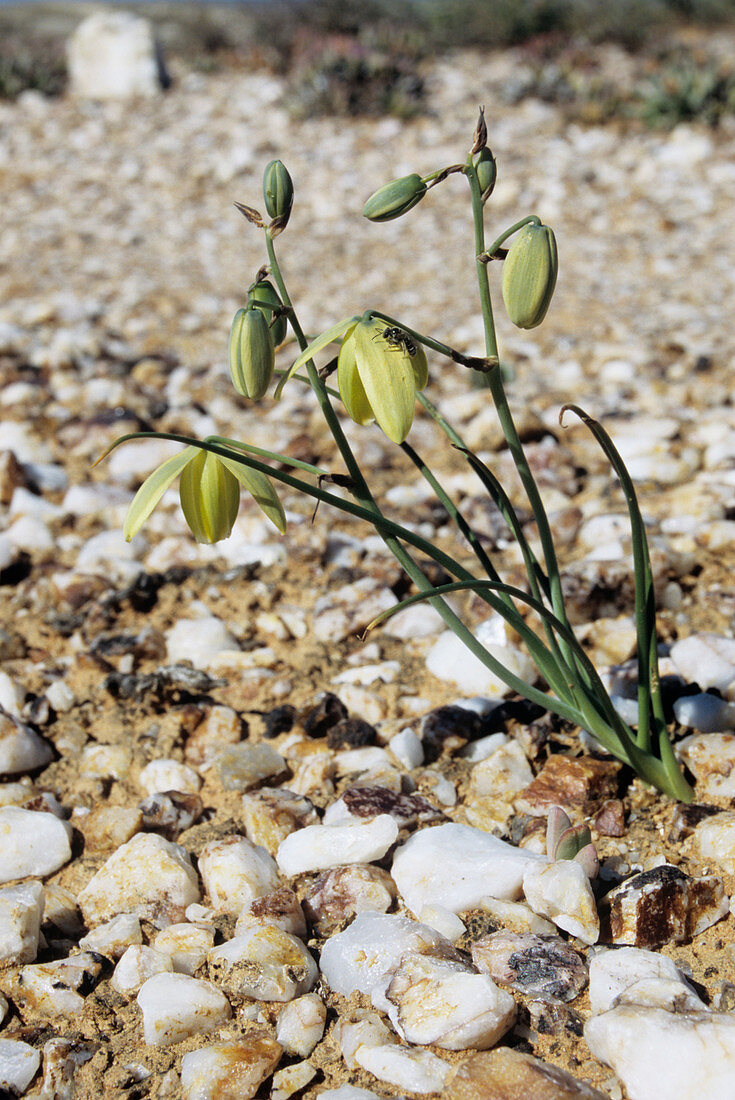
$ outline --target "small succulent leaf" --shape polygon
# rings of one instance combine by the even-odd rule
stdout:
[[[232,459],[221,457],[220,461],[226,467],[253,498],[256,503],[281,534],[285,534],[286,526],[286,517],[281,503],[277,493],[269,478],[261,472],[248,467]]]
[[[151,473],[138,490],[128,509],[124,523],[123,532],[126,541],[130,541],[148,518],[166,491],[196,454],[197,448],[190,446],[165,461]]]
[[[314,340],[304,349],[277,385],[274,396],[279,399],[285,385],[301,366],[329,344],[342,337],[351,325],[355,325],[359,319],[356,315],[342,320],[329,328]]]
[[[346,410],[351,419],[362,426],[373,422],[374,416],[358,371],[355,350],[354,326],[344,337],[338,358],[337,378],[340,395]]]
[[[215,454],[200,449],[182,471],[179,488],[182,510],[188,525],[197,542],[204,544],[213,544],[229,537],[238,512],[240,500],[240,490],[238,481]]]
[[[571,820],[561,806],[555,805],[550,808],[547,818],[546,847],[549,858],[553,859],[557,858],[558,845],[561,837],[571,826]]]
[[[390,345],[381,337],[385,326],[380,320],[359,323],[355,330],[355,352],[358,371],[376,422],[393,442],[399,444],[404,441],[411,427],[415,410],[416,384],[411,357],[403,346]]]
[[[599,859],[594,845],[591,843],[581,849],[573,859],[581,864],[585,872],[590,880],[596,878],[599,871]]]

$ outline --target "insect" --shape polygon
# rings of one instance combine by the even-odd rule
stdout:
[[[415,342],[410,335],[397,326],[388,326],[381,332],[376,334],[375,339],[381,337],[394,349],[404,349],[411,358],[416,355],[417,349]]]

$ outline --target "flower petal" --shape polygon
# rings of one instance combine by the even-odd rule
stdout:
[[[126,541],[130,541],[150,515],[166,491],[186,466],[197,455],[197,448],[190,446],[165,461],[151,473],[138,490],[128,510],[124,524],[123,533]]]
[[[337,374],[339,391],[346,410],[351,419],[362,426],[369,424],[375,419],[366,395],[356,364],[354,328],[344,337],[339,355]]]
[[[214,453],[200,450],[182,472],[180,483],[180,499],[185,518],[197,542],[211,545],[230,536],[238,512],[240,500],[240,487],[238,481]]]
[[[286,532],[286,518],[281,502],[275,489],[269,478],[259,471],[254,470],[232,459],[221,457],[220,461],[237,479],[240,484],[246,489],[266,516],[274,525],[282,535]]]
[[[385,327],[384,322],[359,323],[355,330],[355,350],[357,368],[376,421],[390,439],[399,444],[404,441],[411,427],[415,409],[416,380],[411,357],[402,345],[389,345],[381,335]]]

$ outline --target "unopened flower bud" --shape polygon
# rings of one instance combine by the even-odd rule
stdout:
[[[370,220],[379,222],[391,220],[401,216],[414,207],[423,197],[428,189],[419,175],[414,173],[389,182],[372,194],[364,206],[363,215]]]
[[[494,188],[497,176],[497,166],[491,150],[486,147],[484,147],[473,156],[473,164],[475,168],[481,193],[483,203],[488,199]]]
[[[266,209],[269,217],[279,222],[279,229],[284,229],[290,216],[294,194],[293,183],[289,172],[280,160],[274,160],[268,164],[264,172],[263,183],[263,190]]]
[[[229,362],[232,381],[237,392],[242,396],[255,400],[262,398],[266,393],[274,372],[275,358],[273,338],[264,312],[256,308],[238,309],[234,317],[231,329],[229,347]]]
[[[517,234],[503,263],[502,280],[502,294],[509,318],[518,328],[531,329],[540,324],[546,315],[556,284],[558,268],[557,248],[553,231],[547,226],[528,222]]]
[[[180,476],[180,499],[185,518],[198,543],[212,544],[229,537],[238,513],[240,498],[240,486],[237,479],[215,454],[201,450],[187,463]]]
[[[269,325],[274,345],[279,346],[286,338],[287,326],[286,317],[280,313],[283,304],[274,286],[270,281],[263,279],[250,286],[248,301],[255,304],[255,307],[263,313]]]

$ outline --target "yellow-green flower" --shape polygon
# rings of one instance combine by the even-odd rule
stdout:
[[[344,336],[338,358],[338,385],[345,408],[352,419],[363,425],[375,420],[389,438],[400,445],[407,437],[414,416],[416,392],[424,387],[428,379],[428,368],[424,348],[401,330],[377,319],[357,321],[349,326]]]
[[[230,536],[238,512],[241,486],[249,492],[269,520],[283,533],[286,525],[284,511],[274,488],[267,476],[235,461],[194,446],[190,446],[162,463],[142,484],[128,509],[123,530],[126,541],[130,541],[150,515],[168,488],[180,475],[180,502],[187,522],[196,540],[201,543],[213,544]]]

